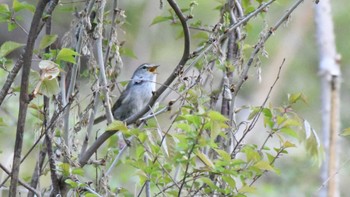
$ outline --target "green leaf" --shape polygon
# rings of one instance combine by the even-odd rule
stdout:
[[[260,111],[260,108],[258,107],[254,107],[248,117],[248,120],[252,120]]]
[[[154,18],[150,26],[151,26],[155,24],[163,22],[172,20],[172,17],[170,16],[158,16]]]
[[[212,190],[215,190],[220,189],[211,181],[213,180],[208,179],[210,178],[204,177],[202,177],[199,179],[209,186]]]
[[[222,158],[224,161],[231,161],[231,155],[224,150],[218,149],[214,149]]]
[[[285,128],[280,129],[280,132],[288,135],[295,138],[298,138],[297,132],[295,130],[288,127],[283,127]]]
[[[33,14],[35,10],[35,6],[32,5],[24,1],[22,2],[17,1],[19,0],[14,0],[13,3],[13,9],[16,13],[17,12],[21,10],[26,9],[32,12]]]
[[[289,104],[293,104],[300,100],[304,102],[305,103],[307,103],[307,99],[306,99],[305,95],[304,95],[301,93],[295,93],[291,94],[288,94],[288,102]]]
[[[69,62],[74,64],[76,63],[75,60],[75,56],[80,54],[71,49],[67,48],[62,48],[58,53],[56,58],[56,62],[59,63],[59,61],[64,61]]]
[[[58,36],[56,35],[45,35],[41,40],[39,45],[39,49],[41,50],[44,49],[49,46],[56,41]]]
[[[59,91],[60,91],[58,82],[57,78],[53,78],[55,79],[44,79],[41,84],[40,91],[43,95],[50,97],[59,93]]]
[[[72,188],[77,188],[79,184],[74,181],[70,179],[66,179],[65,182],[66,183]]]
[[[350,134],[350,128],[347,128],[343,130],[340,135],[343,136],[349,136]]]
[[[17,28],[17,24],[13,22],[9,22],[8,24],[7,22],[8,27],[8,31],[10,32]]]
[[[208,167],[210,167],[212,169],[214,168],[214,164],[213,163],[207,156],[197,149],[195,152],[195,153],[200,160]]]
[[[7,4],[0,4],[0,15],[7,15],[7,13],[11,13],[10,12],[9,8]]]
[[[63,174],[64,177],[68,177],[70,174],[71,169],[69,164],[67,163],[63,163],[59,164],[59,169],[60,169],[62,174]]]
[[[208,117],[212,120],[222,122],[224,122],[228,120],[225,116],[220,113],[216,111],[209,111],[208,113]]]
[[[128,128],[125,123],[119,120],[117,120],[113,121],[111,124],[110,123],[106,129],[106,131],[116,131],[116,130],[124,132],[129,130],[128,129]]]
[[[275,171],[275,170],[268,162],[264,161],[260,161],[258,162],[253,166],[255,167],[262,170]]]
[[[84,176],[84,170],[81,168],[76,168],[72,170],[72,174],[83,176]]]
[[[288,141],[285,141],[283,145],[283,147],[288,148],[292,147],[296,147],[296,145]]]
[[[188,124],[184,123],[178,123],[177,122],[176,127],[184,131],[188,132],[192,131],[192,127]]]
[[[228,184],[232,189],[236,187],[236,183],[234,179],[230,176],[224,176],[226,175],[222,176],[222,178],[227,184],[228,182]]]
[[[13,51],[25,45],[26,44],[23,44],[11,41],[7,41],[1,45],[0,50],[0,57],[4,57]]]

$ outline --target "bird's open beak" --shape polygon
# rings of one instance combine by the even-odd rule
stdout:
[[[152,73],[157,74],[157,72],[156,72],[158,67],[160,66],[158,65],[154,65],[150,67],[149,66],[148,71]]]

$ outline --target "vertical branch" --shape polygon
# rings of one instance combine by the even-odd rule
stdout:
[[[339,81],[341,74],[340,68],[338,64],[339,60],[336,49],[334,31],[334,27],[332,19],[330,0],[321,0],[315,7],[316,36],[319,47],[319,57],[320,61],[319,65],[319,69],[321,76],[321,86],[322,96],[321,100],[322,104],[322,128],[323,142],[326,154],[326,157],[322,166],[321,175],[322,182],[326,182],[329,177],[336,177],[329,180],[328,187],[322,188],[319,194],[321,197],[330,196],[339,196],[337,177],[335,175],[338,164],[337,151],[337,135],[339,132],[339,111],[340,107],[339,104],[340,86]]]
[[[109,91],[107,85],[107,81],[105,69],[102,45],[103,35],[102,36],[103,26],[103,21],[104,17],[103,16],[106,2],[105,0],[101,0],[98,4],[98,9],[96,18],[97,20],[97,25],[95,34],[97,38],[96,42],[97,54],[97,62],[100,69],[100,82],[102,86],[102,90],[104,95],[105,101],[105,108],[106,112],[107,122],[110,123],[114,120],[112,115],[109,97]]]
[[[20,165],[21,159],[21,155],[23,143],[23,135],[25,127],[25,123],[27,112],[28,107],[28,103],[30,99],[28,94],[29,76],[30,71],[34,45],[37,37],[38,28],[45,8],[48,2],[45,0],[40,0],[37,5],[32,21],[23,58],[23,68],[21,81],[21,85],[19,105],[19,112],[17,125],[16,138],[14,150],[14,154],[11,181],[9,196],[16,196],[17,188],[17,184],[19,176]]]

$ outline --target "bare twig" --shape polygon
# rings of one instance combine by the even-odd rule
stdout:
[[[270,28],[270,29],[267,33],[259,42],[255,47],[254,51],[252,52],[250,57],[247,63],[244,65],[243,70],[240,77],[238,82],[236,83],[234,88],[235,94],[236,96],[247,77],[248,72],[255,58],[260,50],[271,35],[279,28],[281,24],[287,20],[290,16],[290,15],[299,5],[299,4],[303,2],[303,0],[298,0],[291,8],[287,10],[287,11],[274,26]]]
[[[109,123],[111,123],[113,119],[113,115],[112,115],[109,97],[109,91],[107,87],[107,79],[105,69],[105,65],[103,57],[102,40],[103,39],[102,35],[103,25],[103,15],[106,2],[105,0],[101,0],[100,2],[99,0],[98,7],[97,16],[96,18],[98,22],[95,35],[97,36],[96,44],[97,52],[97,60],[100,70],[100,79],[101,85],[105,88],[101,88],[104,95],[105,101],[104,105],[105,107],[106,115],[108,124]]]

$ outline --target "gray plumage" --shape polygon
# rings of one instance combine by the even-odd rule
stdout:
[[[112,113],[115,119],[120,120],[124,120],[137,113],[143,109],[148,103],[153,95],[154,90],[155,91],[156,74],[157,65],[145,63],[139,66],[135,71],[132,77],[125,90],[121,94],[121,95],[113,106],[112,109]]]

